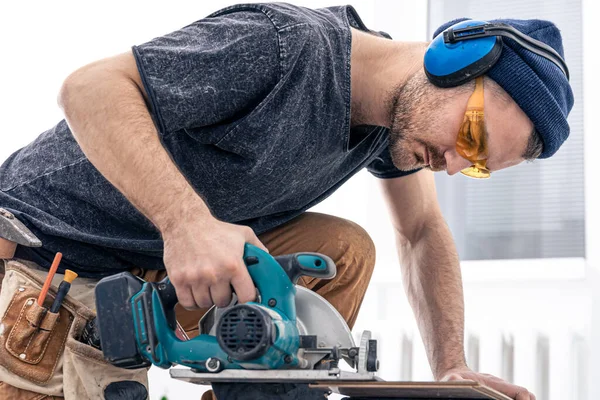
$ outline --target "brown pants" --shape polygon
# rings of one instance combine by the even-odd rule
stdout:
[[[329,301],[340,313],[352,329],[371,277],[375,262],[375,251],[374,244],[365,230],[351,221],[327,215],[315,213],[306,213],[285,224],[259,236],[259,238],[273,256],[298,252],[319,252],[332,258],[337,267],[337,275],[332,281],[309,277],[301,277],[299,284],[316,292]],[[198,335],[198,321],[207,310],[205,309],[190,311],[178,306],[177,311],[177,318],[190,337]],[[133,273],[149,281],[158,281],[165,277],[165,271],[157,271],[137,269]],[[0,398],[8,398],[3,395],[14,389],[5,384],[0,384]],[[30,399],[32,394],[23,392],[23,396],[18,398],[15,393],[11,392],[9,397],[21,400]]]

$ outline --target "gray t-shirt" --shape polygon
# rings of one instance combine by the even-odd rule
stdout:
[[[388,131],[381,127],[361,127],[350,129],[351,79],[350,71],[351,27],[367,30],[352,7],[344,6],[314,10],[285,4],[252,4],[228,7],[177,31],[132,48],[142,80],[149,97],[149,108],[164,146],[187,179],[202,196],[216,217],[224,221],[251,226],[258,235],[288,221],[324,199],[365,166],[377,177],[388,178],[407,175],[393,166],[387,149]],[[159,232],[84,156],[64,120],[15,153],[0,168],[0,206],[14,212],[43,242],[43,248],[17,248],[17,257],[33,260],[47,268],[56,251],[64,253],[61,269],[70,268],[87,277],[101,277],[137,266],[150,269],[163,269],[163,243]]]

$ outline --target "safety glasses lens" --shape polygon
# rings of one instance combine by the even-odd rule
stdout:
[[[476,166],[472,166],[461,170],[461,173],[466,176],[477,179],[489,179],[491,174],[490,171],[485,168],[480,168]]]

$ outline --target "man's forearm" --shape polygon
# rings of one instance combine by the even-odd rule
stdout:
[[[402,269],[404,286],[410,303],[412,307],[422,336],[433,374],[436,379],[441,379],[445,372],[453,368],[465,365],[464,348],[464,304],[460,266],[458,258],[450,232],[442,216],[424,224],[418,235],[411,241],[397,234],[397,240]]]
[[[105,71],[92,65],[91,70],[77,74],[66,81],[62,88],[59,100],[72,133],[90,162],[145,215],[162,231],[169,228],[170,224],[188,215],[193,215],[197,218],[208,217],[210,213],[207,207],[175,165],[160,142],[158,134],[147,108],[141,91],[134,81],[118,74]]]

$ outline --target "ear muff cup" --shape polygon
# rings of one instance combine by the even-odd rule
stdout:
[[[457,29],[489,24],[484,21],[468,20],[457,23],[435,37],[426,50],[424,61],[424,67],[427,78],[436,86],[445,88],[458,86],[486,73],[497,61],[501,54],[503,46],[501,36],[488,36],[475,39],[458,41],[451,43],[444,43],[444,33],[450,28]]]

